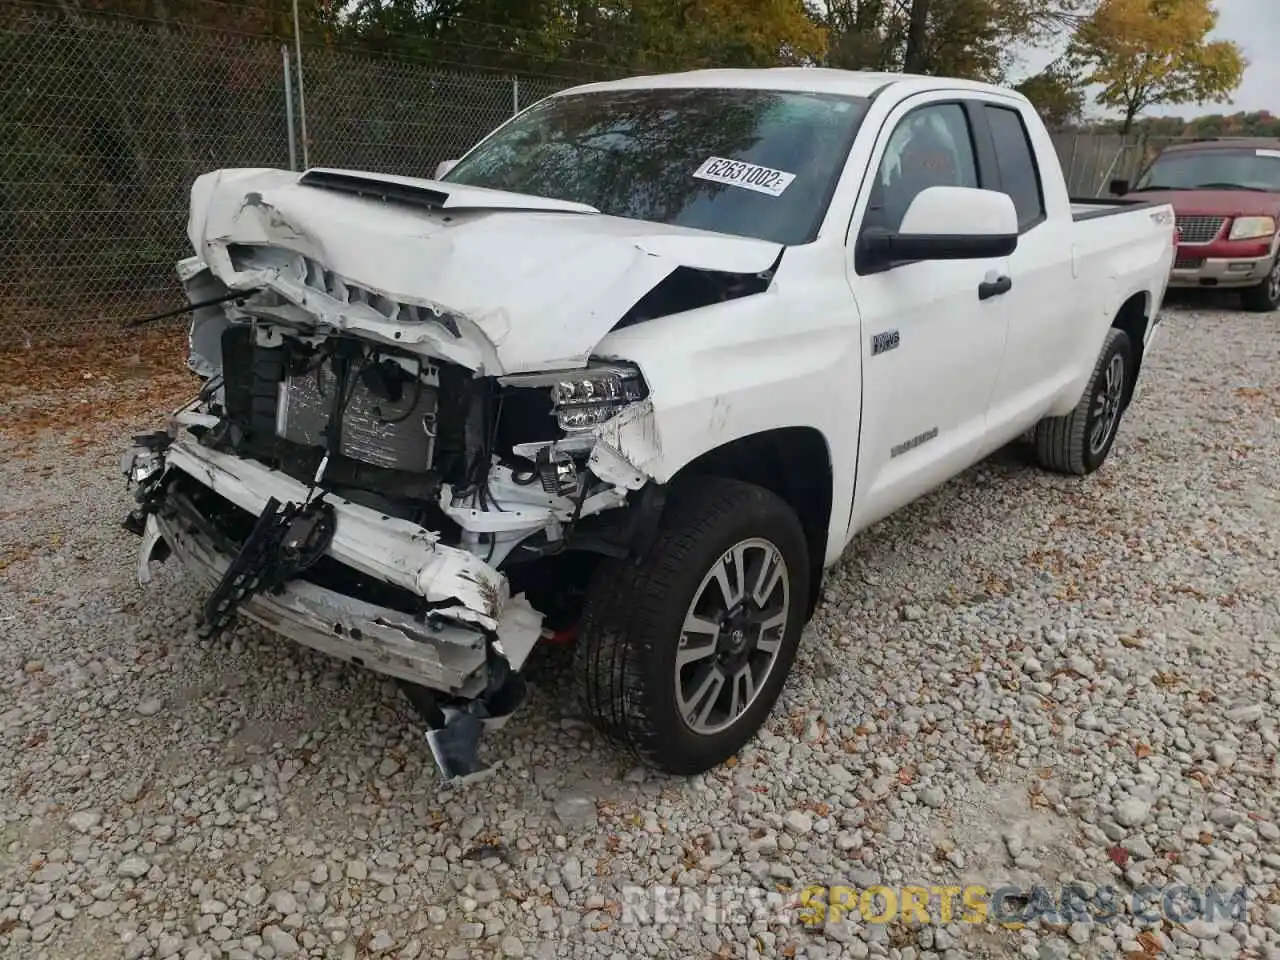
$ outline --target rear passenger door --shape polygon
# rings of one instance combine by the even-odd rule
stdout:
[[[989,448],[994,448],[1035,421],[1074,372],[1066,358],[1074,356],[1072,321],[1082,313],[1073,295],[1073,222],[1068,210],[1050,218],[1042,178],[1026,122],[1016,102],[983,100],[975,112],[978,135],[994,160],[982,186],[1009,194],[1019,215],[1019,245],[1010,258],[1011,290],[997,301],[1007,323],[1006,348],[988,414]]]

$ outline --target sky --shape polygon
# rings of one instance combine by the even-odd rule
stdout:
[[[1190,117],[1206,113],[1229,113],[1267,110],[1280,115],[1280,2],[1276,0],[1217,0],[1218,24],[1211,38],[1233,40],[1240,44],[1249,63],[1243,81],[1230,103],[1154,107],[1146,112],[1150,115],[1167,115]],[[1010,78],[1016,81],[1036,72],[1056,57],[1062,51],[1044,48],[1029,51],[1020,57],[1021,69],[1012,73]],[[1091,105],[1090,112],[1101,112],[1100,108]]]

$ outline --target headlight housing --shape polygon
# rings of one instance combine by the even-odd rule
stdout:
[[[508,376],[500,379],[501,385],[521,388],[547,388],[559,428],[567,435],[587,432],[611,419],[627,405],[645,399],[649,393],[639,368],[623,363],[592,363],[584,369]]]
[[[1228,239],[1232,241],[1268,238],[1275,234],[1277,227],[1275,218],[1268,216],[1245,216],[1234,219],[1229,232]]]

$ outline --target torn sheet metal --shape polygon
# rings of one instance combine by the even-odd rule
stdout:
[[[325,325],[420,349],[490,375],[581,367],[594,348],[633,304],[679,266],[742,273],[764,273],[775,263],[783,247],[769,242],[582,212],[566,212],[559,201],[531,211],[529,197],[482,191],[444,183],[396,178],[387,181],[445,197],[440,209],[390,202],[299,184],[299,174],[268,170],[224,170],[201,176],[193,187],[189,229],[193,246],[216,278],[232,290],[266,286]],[[359,302],[344,301],[343,294],[353,287],[363,291]],[[430,311],[432,316],[413,321],[411,307]],[[447,316],[446,328],[431,321]]]
[[[280,594],[260,593],[246,600],[237,612],[297,643],[349,662],[357,662],[388,675],[463,696],[476,696],[487,681],[485,639],[475,631],[442,623],[431,629],[398,612],[391,611],[300,581],[290,581]],[[150,517],[181,564],[210,586],[218,582],[230,559],[218,554],[209,543],[181,525]],[[519,652],[525,646],[530,625],[520,620],[524,612],[517,610],[508,647]]]
[[[598,442],[592,449],[587,465],[590,470],[604,482],[629,490],[639,490],[647,481],[646,475],[635,467],[613,448],[603,442]]]
[[[638,472],[645,473],[647,465],[658,459],[662,453],[653,401],[647,399],[626,407],[615,416],[595,429],[594,436]]]
[[[438,536],[407,520],[391,517],[336,497],[331,501],[337,515],[336,531],[328,553],[341,563],[389,583],[413,591],[433,603],[456,601],[458,605],[440,608],[440,615],[470,622],[486,630],[495,631],[510,596],[506,577],[468,551],[440,544]],[[169,467],[178,469],[255,516],[259,516],[272,496],[281,502],[303,502],[308,490],[302,483],[250,460],[241,459],[198,445],[184,432],[187,442],[177,442],[166,452]]]
[[[163,536],[156,518],[153,514],[147,514],[142,541],[139,546],[136,566],[137,578],[140,585],[145,585],[151,582],[150,563],[156,548]]]

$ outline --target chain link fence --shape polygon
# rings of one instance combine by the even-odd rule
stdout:
[[[1121,178],[1133,182],[1151,161],[1167,146],[1185,138],[1163,137],[1126,137],[1121,135],[1064,133],[1052,136],[1072,196],[1090,197],[1106,195],[1111,179]]]
[[[190,251],[186,230],[190,183],[202,172],[229,166],[300,167],[302,102],[293,47],[229,31],[116,18],[76,17],[26,10],[0,15],[0,196],[0,349],[118,329],[124,321],[184,306],[173,265]],[[312,166],[339,166],[430,177],[439,161],[456,157],[518,109],[570,84],[567,80],[436,70],[427,65],[331,48],[303,46],[306,156]]]
[[[476,72],[470,74],[429,69],[422,64],[321,47],[303,49],[305,108],[309,163],[313,166],[332,166],[431,178],[439,162],[459,156],[488,132],[526,106],[566,86],[570,82]]]
[[[430,177],[439,162],[459,155],[514,112],[570,84],[567,80],[457,70],[324,46],[303,47],[301,87],[293,47],[233,31],[120,18],[89,17],[18,8],[0,17],[0,193],[0,349],[116,331],[125,320],[180,308],[185,302],[175,280],[174,263],[191,252],[185,231],[190,182],[202,172],[228,166],[336,166]],[[1068,135],[1055,138],[1073,194],[1101,195],[1111,177],[1135,175],[1154,148],[1119,137]]]

